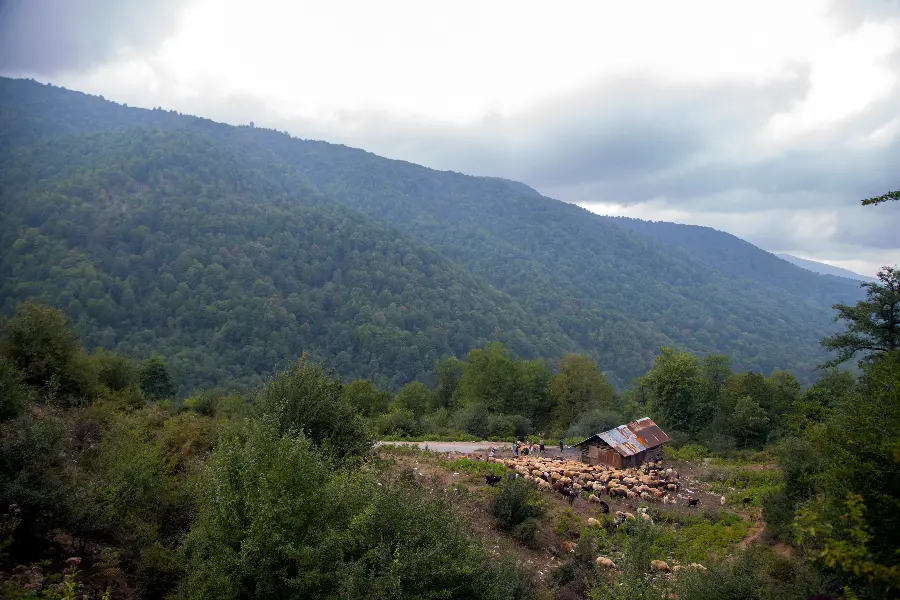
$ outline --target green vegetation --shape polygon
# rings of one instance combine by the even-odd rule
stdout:
[[[847,321],[847,330],[822,340],[822,345],[829,349],[837,351],[838,356],[828,364],[833,366],[848,360],[861,351],[865,353],[863,361],[869,361],[880,355],[900,348],[900,270],[890,267],[885,267],[876,274],[879,281],[861,284],[867,291],[867,299],[852,306],[841,304],[833,305],[838,314],[834,319]]]
[[[304,352],[350,379],[369,378],[381,389],[393,391],[414,380],[433,383],[436,362],[498,340],[519,357],[557,360],[572,352],[588,355],[602,366],[608,383],[620,390],[649,369],[659,346],[730,356],[736,369],[769,373],[778,368],[792,372],[803,384],[812,382],[814,366],[828,358],[818,339],[832,330],[830,304],[856,301],[861,293],[851,282],[809,274],[746,243],[737,244],[710,230],[694,231],[695,247],[659,234],[665,224],[650,223],[643,229],[543,197],[517,182],[439,172],[340,146],[302,140],[263,128],[231,127],[169,111],[136,109],[29,81],[0,79],[0,197],[2,208],[0,279],[0,309],[9,314],[19,302],[32,300],[67,310],[91,349],[101,347],[138,358],[164,355],[181,393],[218,386],[249,391]],[[409,429],[409,416],[399,415],[394,429]],[[741,406],[748,423],[757,416],[752,406]]]
[[[5,420],[0,425],[0,507],[3,511],[0,593],[4,598],[362,598],[529,598],[527,576],[502,557],[489,560],[448,501],[434,496],[414,481],[382,470],[370,456],[372,441],[362,417],[344,399],[342,385],[319,366],[302,361],[271,379],[250,405],[237,398],[212,391],[178,405],[101,374],[109,364],[135,378],[141,369],[108,352],[86,353],[61,314],[45,307],[23,305],[2,334],[3,386],[22,390],[15,406],[5,401]],[[78,386],[63,394],[54,382],[76,364],[84,372]],[[43,361],[34,349],[43,345],[55,351]],[[147,372],[162,373],[165,363],[155,359]],[[28,379],[17,365],[31,369]],[[55,562],[43,559],[63,552]]]
[[[546,509],[546,501],[542,499],[536,487],[521,478],[504,478],[497,486],[497,493],[492,497],[490,510],[500,528],[510,531],[523,542],[528,543],[533,540],[537,530],[538,520],[544,513]]]
[[[815,593],[860,600],[900,598],[900,352],[897,348],[897,269],[885,267],[863,293],[840,280],[803,274],[710,231],[604,219],[547,199],[515,182],[445,173],[257,128],[235,128],[159,110],[142,112],[32,82],[0,80],[0,311],[0,596],[14,598],[532,598],[806,598]],[[488,489],[478,478],[506,471],[494,462],[440,459],[414,448],[374,449],[375,439],[543,439],[550,449],[647,414],[673,437],[666,458],[685,461],[703,487],[726,497],[725,507],[651,506],[646,517],[615,519],[594,504],[570,509],[523,478],[505,478]],[[523,571],[553,534],[558,567]],[[863,353],[857,372],[839,372],[825,348],[844,361]],[[467,477],[421,477],[417,460]],[[827,304],[833,303],[847,331],[829,329]],[[616,506],[639,512],[644,502],[631,497]],[[771,538],[790,547],[788,557],[772,550]],[[669,575],[655,559],[683,567]],[[617,567],[597,566],[597,556],[609,557]]]

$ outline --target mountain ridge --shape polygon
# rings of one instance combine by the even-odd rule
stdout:
[[[817,343],[822,332],[832,329],[830,302],[851,300],[860,294],[852,285],[837,284],[775,258],[788,269],[784,277],[768,277],[760,270],[737,273],[682,244],[541,195],[524,184],[498,178],[470,176],[383,158],[364,150],[296,138],[280,132],[244,126],[237,127],[167,111],[125,107],[91,96],[23,80],[0,79],[0,124],[5,142],[0,148],[6,157],[18,146],[29,146],[62,134],[83,135],[91,131],[189,130],[203,133],[231,151],[265,180],[289,186],[302,179],[321,195],[322,205],[339,204],[384,224],[443,257],[502,294],[524,310],[530,325],[556,341],[540,353],[553,360],[564,350],[590,353],[621,387],[648,369],[660,345],[674,345],[702,354],[728,353],[737,368],[765,371],[784,367],[811,376],[812,368],[826,356]],[[809,275],[806,287],[791,282]]]
[[[778,257],[797,266],[818,274],[834,276],[865,282],[877,281],[877,278],[860,274],[853,271],[818,261],[806,259],[785,253],[773,253]]]

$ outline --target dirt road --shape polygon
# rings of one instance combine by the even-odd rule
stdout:
[[[510,450],[511,444],[509,443],[483,441],[485,442],[437,442],[433,441],[413,442],[404,442],[382,441],[376,443],[376,446],[384,445],[413,446],[417,446],[422,449],[426,449],[437,452],[457,452],[467,454],[473,453],[478,451],[487,453],[491,447],[501,450]]]

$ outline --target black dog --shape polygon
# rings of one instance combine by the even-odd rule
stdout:
[[[500,482],[501,478],[500,476],[494,475],[485,475],[485,480],[488,485],[495,485]]]
[[[690,498],[688,501],[689,506],[697,506],[699,502],[699,498]]]

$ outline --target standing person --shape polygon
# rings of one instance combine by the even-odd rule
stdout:
[[[513,452],[513,457],[518,457],[518,443],[514,443],[513,446],[512,450]]]
[[[561,438],[559,442],[560,450],[562,452],[564,452],[564,438]]]
[[[544,433],[540,434],[539,452],[543,455],[545,451],[545,438]]]

